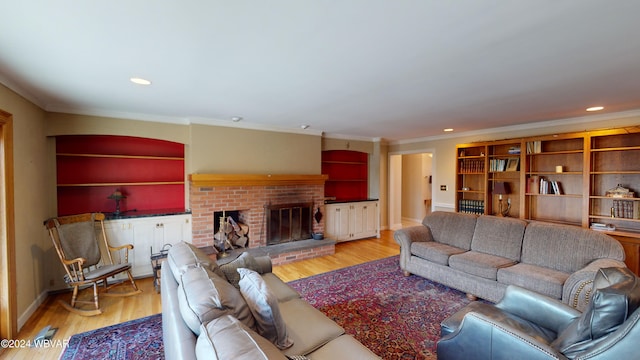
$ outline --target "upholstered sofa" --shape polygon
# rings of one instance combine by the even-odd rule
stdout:
[[[406,275],[415,274],[465,292],[472,298],[476,297],[496,302],[502,298],[508,285],[519,286],[559,300],[582,312],[588,304],[594,275],[599,268],[614,267],[625,267],[623,249],[619,242],[604,233],[569,225],[555,224],[534,221],[530,222],[514,218],[446,212],[433,212],[423,219],[422,225],[405,228],[395,231],[394,238],[400,246],[400,265]]]
[[[299,294],[271,272],[271,261],[269,257],[253,257],[246,252],[222,266],[193,245],[182,242],[173,245],[161,267],[161,284],[163,339],[166,359],[245,359],[249,360],[264,359],[380,359],[376,355],[344,331],[341,327],[300,298]]]
[[[518,359],[589,359],[596,360],[619,359],[638,359],[638,339],[640,335],[640,280],[627,268],[601,268],[594,277],[592,298],[585,311],[581,313],[559,301],[513,285],[509,286],[502,300],[495,305],[482,302],[473,302],[441,323],[441,338],[437,344],[438,360],[458,360],[475,359],[479,360]]]

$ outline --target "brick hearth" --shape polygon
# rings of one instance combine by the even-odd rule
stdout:
[[[217,211],[241,211],[241,220],[249,226],[249,250],[263,250],[271,256],[274,264],[281,264],[298,260],[331,254],[335,252],[334,242],[318,242],[318,246],[306,246],[301,249],[293,243],[280,245],[277,252],[267,251],[266,240],[265,206],[302,202],[313,202],[313,212],[324,204],[324,182],[327,176],[321,175],[233,175],[193,174],[189,176],[190,182],[190,206],[192,214],[192,232],[193,244],[199,247],[212,246],[214,233],[213,213]],[[319,223],[313,221],[313,232],[324,232],[324,219]]]

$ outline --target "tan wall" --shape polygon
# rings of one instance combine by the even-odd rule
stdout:
[[[188,126],[175,124],[112,118],[61,113],[46,113],[46,136],[69,135],[112,135],[133,136],[151,138],[164,140],[187,144],[189,140],[189,131]]]
[[[53,145],[45,137],[45,114],[41,109],[2,85],[0,85],[0,109],[13,114],[14,191],[15,243],[16,277],[17,289],[14,289],[17,299],[18,325],[21,326],[35,309],[38,299],[43,299],[48,288],[44,275],[57,265],[51,262],[55,255],[42,222],[55,213],[55,178],[48,154]]]
[[[190,156],[190,168],[192,173],[239,174],[321,174],[321,137],[314,135],[297,134],[234,128],[219,127],[203,125],[191,125]]]

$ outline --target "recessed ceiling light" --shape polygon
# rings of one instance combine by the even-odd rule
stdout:
[[[442,131],[446,132],[451,132],[455,129],[451,128],[447,128]]]
[[[151,81],[146,79],[136,77],[132,77],[131,79],[130,77],[130,81],[136,84],[141,85],[150,85],[151,83]]]
[[[595,107],[590,107],[585,110],[590,112],[603,110],[605,108],[602,106],[593,106]]]
[[[230,119],[234,122],[238,122],[242,120],[244,118],[237,116],[235,116]]]

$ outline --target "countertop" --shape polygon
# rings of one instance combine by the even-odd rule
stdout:
[[[354,199],[334,200],[325,200],[324,204],[328,204],[347,203],[359,202],[370,201],[377,201],[380,199],[374,198],[366,198],[362,199]]]
[[[178,209],[167,209],[145,210],[132,210],[124,211],[117,215],[113,213],[104,213],[107,220],[128,219],[133,218],[139,218],[159,216],[182,215],[187,214],[191,214],[190,210],[182,208]]]

